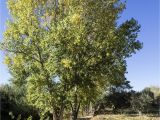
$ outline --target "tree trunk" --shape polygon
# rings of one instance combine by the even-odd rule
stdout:
[[[72,113],[72,120],[77,120],[77,116],[78,114],[76,110],[73,110]]]
[[[60,114],[58,112],[57,114],[54,110],[53,115],[53,120],[63,120],[63,114],[58,115]]]
[[[71,116],[71,120],[77,120],[79,110],[80,106],[80,102],[78,102],[77,97],[77,95],[75,93],[74,100],[73,107],[71,103],[72,112]]]
[[[62,105],[60,109],[58,108],[56,108],[54,109],[52,115],[53,113],[53,120],[63,120],[63,119],[64,105],[63,107]]]
[[[80,104],[79,102],[79,105],[76,107],[72,109],[72,115],[71,120],[77,120],[79,110]]]
[[[142,114],[142,112],[140,111],[138,111],[139,116],[143,115]]]
[[[57,116],[55,111],[53,111],[52,115],[53,113],[53,120],[58,120]]]

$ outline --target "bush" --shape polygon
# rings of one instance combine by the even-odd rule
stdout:
[[[0,89],[1,106],[1,119],[4,120],[10,120],[13,115],[15,119],[16,117],[16,119],[20,117],[21,115],[21,118],[25,119],[29,117],[30,116],[34,117],[33,118],[32,120],[39,120],[39,118],[38,111],[34,108],[33,107],[28,105],[23,99],[25,99],[18,93],[16,93],[16,92],[12,87],[8,85],[3,85],[5,86],[1,86]]]

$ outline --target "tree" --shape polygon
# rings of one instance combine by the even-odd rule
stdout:
[[[27,96],[28,101],[33,105],[37,107],[41,111],[42,115],[49,111],[53,113],[53,119],[61,119],[63,113],[64,105],[64,95],[65,93],[63,84],[60,85],[54,78],[57,76],[55,72],[55,67],[53,63],[54,55],[51,50],[54,46],[49,45],[54,41],[54,39],[50,40],[49,35],[51,36],[53,31],[49,31],[50,26],[48,27],[49,23],[48,20],[50,19],[48,14],[53,14],[58,12],[55,10],[51,12],[56,3],[50,3],[53,1],[39,0],[41,1],[27,0],[16,0],[18,1],[11,0],[8,1],[8,6],[13,19],[8,22],[8,28],[5,33],[5,39],[2,44],[2,48],[7,52],[5,61],[9,68],[13,76],[18,83],[21,81],[25,84],[26,88]],[[53,24],[56,22],[52,20]]]
[[[125,80],[124,80],[124,82],[117,84],[113,84],[107,88],[105,93],[103,97],[99,100],[97,102],[95,106],[96,112],[95,110],[95,115],[108,112],[118,113],[119,108],[122,112],[123,109],[130,108],[130,104],[131,94],[134,92],[130,89],[132,88],[129,83],[129,81]],[[110,111],[107,111],[107,109],[110,109]]]
[[[159,95],[160,97],[160,87],[156,86],[149,86],[151,87],[147,87],[144,89],[149,90],[154,93],[154,98],[158,97]]]
[[[144,91],[148,91],[148,94],[149,92],[152,99],[153,99],[152,102],[153,103],[148,104],[147,108],[144,110],[148,110],[145,112],[149,113],[147,112],[153,113],[157,113],[155,114],[159,113],[160,101],[160,88],[157,86],[152,86],[144,88],[143,92]]]
[[[7,51],[6,58],[6,62],[12,72],[16,74],[15,77],[19,77],[15,71],[19,71],[20,77],[25,73],[25,77],[28,101],[33,105],[34,105],[41,110],[43,114],[49,111],[53,113],[53,119],[57,120],[62,119],[66,102],[69,102],[72,112],[72,118],[73,120],[77,119],[78,112],[81,104],[82,103],[88,100],[93,101],[102,93],[108,84],[116,83],[120,83],[124,81],[126,70],[126,59],[142,47],[142,44],[136,40],[140,27],[139,23],[134,19],[128,20],[117,27],[117,21],[121,12],[122,12],[125,7],[125,3],[123,3],[119,0],[103,0],[98,1],[88,0],[42,0],[34,1],[36,0],[9,0],[8,3],[11,14],[13,19],[8,22],[8,28],[5,33],[5,39],[2,43],[2,48]]]
[[[59,76],[66,80],[67,84],[71,85],[71,101],[72,115],[73,119],[76,119],[80,103],[85,99],[87,95],[94,95],[88,98],[92,99],[95,94],[92,94],[93,90],[102,93],[107,84],[111,83],[122,82],[124,79],[126,71],[126,63],[125,58],[129,57],[133,53],[141,48],[141,43],[136,40],[137,34],[140,27],[137,22],[133,19],[130,20],[117,27],[116,21],[118,18],[124,7],[124,4],[118,1],[106,1],[103,3],[104,1],[75,1],[70,3],[72,9],[70,17],[63,20],[65,21],[57,25],[58,29],[57,34],[58,34],[56,50],[57,54],[57,58],[59,58],[59,62],[57,62],[57,69],[60,65],[59,72]]]
[[[132,94],[131,103],[131,105],[133,109],[134,110],[140,114],[143,114],[141,113],[148,109],[148,105],[151,104],[154,98],[153,94],[150,90],[144,89],[143,91],[135,93],[136,94]]]

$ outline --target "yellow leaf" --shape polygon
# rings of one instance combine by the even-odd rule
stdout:
[[[72,19],[70,19],[73,24],[78,24],[81,20],[81,16],[79,14],[75,14],[70,18]]]
[[[6,56],[4,60],[4,63],[8,65],[11,63],[11,58],[7,56]]]
[[[71,60],[67,59],[62,59],[61,62],[64,67],[69,68],[71,67]]]

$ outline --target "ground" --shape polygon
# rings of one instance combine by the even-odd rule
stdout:
[[[129,115],[131,116],[125,115],[99,115],[101,116],[97,116],[91,119],[92,120],[160,120],[160,117],[150,116],[143,115],[141,116],[134,116],[136,115],[133,116]]]

